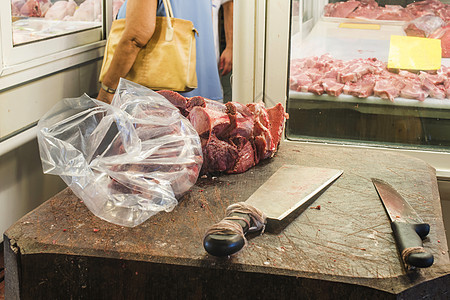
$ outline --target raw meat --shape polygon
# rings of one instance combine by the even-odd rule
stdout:
[[[83,21],[96,21],[98,22],[102,20],[102,13],[101,0],[86,0],[85,2],[81,3],[79,7],[77,8],[73,14],[73,16],[69,14],[67,15],[63,18],[64,20]]]
[[[432,0],[420,1],[409,4],[405,8],[399,5],[391,5],[379,6],[374,0],[363,0],[359,1],[351,0],[347,2],[328,3],[324,8],[324,16],[327,17],[354,18],[363,19],[404,21],[408,21],[427,15],[431,15],[440,17],[446,23],[450,22],[450,4],[445,4],[437,0]]]
[[[27,1],[25,0],[11,0],[11,4],[13,8],[14,6],[16,10],[20,11],[20,10],[22,7]]]
[[[187,102],[185,97],[176,92],[167,90],[159,91],[159,93],[167,99],[174,105],[179,109],[183,116],[187,117],[189,113],[188,114],[187,107]]]
[[[11,3],[11,12],[12,16],[20,16],[20,11],[23,6],[26,2],[26,0],[12,0]]]
[[[360,6],[353,12],[347,16],[348,18],[363,19],[376,19],[382,14],[382,10],[377,8],[367,7]]]
[[[429,94],[423,89],[422,88],[422,84],[420,79],[418,75],[417,74],[406,71],[401,70],[400,72],[399,70],[399,75],[403,79],[401,79],[405,85],[401,90],[400,92],[400,96],[404,98],[415,99],[419,100],[420,101],[424,101],[426,97],[428,97]]]
[[[355,82],[357,81],[363,76],[370,73],[374,73],[374,68],[369,64],[365,63],[365,61],[361,59],[357,59],[350,61],[346,64],[344,68],[340,69],[338,72],[337,78],[339,82],[344,83],[351,82]]]
[[[21,17],[22,16],[33,17],[41,17],[41,13],[42,14],[39,1],[35,0],[29,0],[21,7],[20,12]]]
[[[375,19],[380,20],[390,20],[405,21],[409,21],[413,19],[414,17],[411,13],[399,5],[387,5],[382,9],[382,13]]]
[[[373,94],[373,90],[375,85],[375,79],[374,75],[369,74],[364,76],[361,79],[356,82],[350,82],[346,84],[345,85],[343,90],[344,94],[346,94],[354,96],[360,98],[366,98],[371,95]]]
[[[374,88],[374,95],[384,99],[388,99],[392,101],[393,102],[395,98],[399,96],[401,90],[405,85],[402,81],[398,80],[393,77],[382,77],[376,81]]]
[[[278,104],[271,108],[266,108],[262,102],[245,105],[235,102],[231,102],[224,104],[198,96],[190,98],[186,98],[176,92],[163,90],[158,92],[178,108],[189,120],[200,136],[204,159],[201,174],[221,172],[228,173],[240,173],[244,172],[264,159],[272,157],[276,152],[281,139],[285,121],[287,117],[283,106]]]
[[[290,73],[290,89],[299,92],[309,92],[319,95],[326,93],[331,96],[338,96],[342,93],[361,98],[365,98],[373,95],[393,101],[397,97],[416,99],[423,102],[428,96],[433,98],[440,99],[448,98],[450,82],[450,68],[444,66],[434,74],[426,72],[420,72],[420,75],[406,71],[401,70],[397,73],[389,72],[385,63],[374,58],[362,59],[356,59],[349,61],[341,61],[326,54],[324,55],[291,60]]]
[[[61,0],[54,3],[48,10],[46,14],[45,19],[50,20],[62,20],[67,16],[72,16],[77,8],[77,4],[72,0],[66,1]]]
[[[419,100],[420,101],[424,101],[425,99],[428,95],[428,93],[424,90],[422,88],[421,82],[407,81],[405,82],[405,86],[400,92],[400,96],[404,98],[415,99]]]
[[[444,83],[444,87],[447,98],[450,98],[450,79],[447,79]]]
[[[342,93],[344,88],[344,84],[342,83],[337,82],[336,79],[330,78],[326,78],[322,80],[322,85],[324,89],[325,92],[329,95],[334,96],[338,96]]]
[[[329,7],[324,9],[326,13],[325,16],[332,17],[345,18],[351,13],[358,7],[362,4],[358,1],[349,1],[347,2],[341,2],[330,5],[328,3]]]
[[[404,30],[407,36],[427,37],[438,29],[446,25],[442,18],[432,15],[426,15],[413,20],[404,26]]]
[[[431,97],[438,99],[442,99],[446,98],[446,96],[445,91],[434,84],[433,83],[423,72],[419,76],[420,79],[422,84],[422,88],[427,92],[429,93]]]

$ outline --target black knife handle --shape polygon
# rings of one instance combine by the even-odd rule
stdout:
[[[423,251],[423,245],[422,240],[429,232],[430,228],[429,224],[424,223],[416,224],[411,224],[403,222],[397,222],[393,221],[391,225],[397,245],[399,251],[402,258],[406,264],[412,266],[422,268],[430,267],[434,263],[434,258],[432,254]],[[405,251],[411,250],[411,254],[408,255],[404,254],[405,249],[408,249]],[[412,249],[420,249],[420,251],[415,251]]]
[[[245,245],[246,241],[241,235],[237,234],[231,234],[215,233],[206,235],[203,241],[203,245],[205,249],[209,254],[220,257],[227,256],[235,253],[241,250]],[[240,213],[233,213],[229,216],[234,216],[246,219],[248,221],[239,220],[229,220],[235,222],[241,226],[245,235],[248,232],[249,228],[248,224],[250,224],[251,220],[250,216],[248,214]]]

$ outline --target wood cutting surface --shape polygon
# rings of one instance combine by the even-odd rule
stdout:
[[[441,288],[447,293],[450,276],[450,265],[435,172],[432,167],[420,160],[401,154],[384,151],[338,147],[324,147],[283,141],[275,158],[265,161],[242,174],[209,176],[198,180],[197,184],[181,199],[177,207],[171,213],[159,213],[135,228],[117,226],[95,217],[69,189],[64,190],[24,217],[5,232],[5,239],[15,254],[21,257],[23,266],[28,256],[42,254],[52,254],[147,262],[167,265],[193,267],[202,270],[221,270],[290,278],[302,278],[359,285],[386,292],[396,294],[421,284],[431,288],[434,279],[438,279]],[[304,166],[342,169],[344,174],[325,190],[303,211],[298,211],[281,224],[268,224],[265,234],[248,236],[248,244],[242,251],[228,258],[218,258],[207,254],[202,245],[203,237],[208,227],[222,219],[229,204],[245,200],[283,164],[296,164]],[[430,233],[424,241],[425,249],[434,255],[435,261],[432,267],[407,272],[401,262],[391,230],[389,220],[371,180],[374,177],[384,180],[393,186],[431,227]],[[24,268],[21,275],[15,278],[19,281],[29,276]]]

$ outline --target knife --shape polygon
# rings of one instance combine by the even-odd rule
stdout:
[[[205,250],[210,254],[216,256],[227,256],[235,253],[242,249],[246,243],[245,235],[249,232],[264,230],[266,220],[270,222],[280,222],[294,212],[298,212],[312,201],[315,201],[314,196],[325,188],[340,176],[343,172],[342,170],[294,165],[283,165],[244,202],[233,204],[227,208],[227,217],[220,222],[212,226],[205,235],[203,242]]]
[[[424,250],[422,241],[428,234],[430,230],[430,225],[424,222],[422,219],[410,205],[391,185],[379,179],[372,178],[372,181],[390,219],[393,232],[397,247],[403,262],[408,266],[423,268],[430,267],[434,261],[433,255]]]

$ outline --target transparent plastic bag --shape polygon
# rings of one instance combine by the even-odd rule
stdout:
[[[196,182],[203,160],[200,140],[198,134],[187,119],[182,116],[177,108],[162,96],[143,86],[121,79],[118,88],[111,105],[92,99],[86,95],[72,99],[63,99],[41,118],[38,124],[38,141],[44,173],[59,175],[72,190],[96,216],[116,224],[131,227],[138,225],[160,211],[170,212],[178,203],[177,199]]]
[[[403,28],[407,36],[428,37],[434,32],[438,29],[445,25],[445,22],[440,17],[433,15],[424,15],[409,22],[404,25]]]

